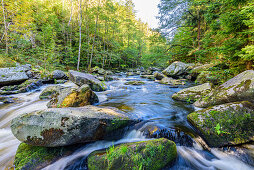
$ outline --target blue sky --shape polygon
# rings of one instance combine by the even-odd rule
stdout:
[[[137,16],[139,19],[140,17],[143,22],[147,22],[150,27],[153,28],[157,28],[158,26],[158,20],[154,17],[158,16],[158,10],[157,5],[159,4],[160,0],[133,0],[133,2],[135,5],[135,9],[137,13]]]

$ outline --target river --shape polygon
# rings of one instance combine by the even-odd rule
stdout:
[[[190,104],[172,100],[171,95],[185,87],[175,88],[135,76],[128,77],[124,76],[118,76],[119,80],[107,82],[109,90],[97,93],[101,102],[97,105],[116,107],[125,112],[128,112],[135,115],[151,124],[156,125],[175,132],[176,137],[174,138],[177,145],[178,157],[173,167],[168,167],[164,168],[176,170],[183,169],[201,169],[208,170],[206,169],[241,170],[249,170],[254,169],[254,163],[253,159],[254,151],[254,145],[250,144],[240,147],[213,148],[208,150],[204,149],[202,143],[202,139],[187,121],[187,115],[197,109]],[[23,113],[41,109],[45,109],[48,101],[39,99],[40,90],[41,90],[49,85],[41,87],[39,90],[11,96],[16,97],[20,100],[14,104],[8,104],[0,105],[0,169],[7,169],[12,167],[13,160],[18,146],[20,142],[12,135],[10,128],[10,123],[13,118]],[[79,149],[69,156],[63,158],[43,169],[54,170],[66,169],[71,170],[82,169],[86,169],[86,158],[92,151],[109,147],[110,145],[128,142],[150,140],[139,130],[140,128],[128,130],[122,138],[114,141],[100,141],[89,144]],[[124,85],[124,83],[133,80],[140,80],[146,83],[140,86]],[[183,135],[187,139],[186,142],[182,140]],[[71,86],[71,82],[64,85]],[[192,86],[188,84],[184,87]]]

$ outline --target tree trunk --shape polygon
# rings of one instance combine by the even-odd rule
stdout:
[[[6,54],[8,54],[8,33],[6,20],[5,15],[4,5],[4,1],[2,0],[3,15],[4,21],[5,33],[3,34],[5,34],[6,48]]]
[[[94,48],[95,44],[95,40],[97,32],[98,19],[99,13],[100,0],[98,0],[98,4],[96,18],[95,32],[93,42],[91,54],[90,61],[88,69],[89,71],[91,69],[93,56]]]
[[[82,0],[80,0],[80,4],[79,9],[80,7],[79,11],[80,9],[80,14],[79,29],[79,49],[78,58],[77,69],[79,72],[80,62],[81,48],[82,40],[81,33],[82,19]]]

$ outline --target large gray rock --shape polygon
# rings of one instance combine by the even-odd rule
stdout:
[[[195,107],[201,107],[205,108],[205,107],[217,105],[231,102],[242,101],[249,101],[253,103],[254,101],[254,71],[252,70],[248,70],[244,72],[229,80],[215,89],[210,92],[207,96],[205,96],[194,103]]]
[[[157,71],[153,73],[154,78],[157,80],[162,80],[165,76],[159,72],[158,73]]]
[[[162,73],[167,76],[172,77],[178,78],[178,77],[188,73],[194,65],[192,64],[188,64],[181,62],[176,61],[176,62],[173,63],[165,69]]]
[[[209,93],[211,92],[212,88],[212,84],[210,83],[206,83],[201,85],[200,85],[184,89],[174,94],[173,94],[172,98],[176,100],[191,102],[192,103],[196,101],[202,97],[204,97]]]
[[[230,103],[215,106],[189,114],[187,118],[190,123],[197,129],[205,139],[209,146],[214,147],[219,147],[229,145],[235,145],[242,144],[247,142],[254,141],[254,105],[246,101]]]
[[[88,105],[91,105],[99,102],[98,96],[92,91],[88,85],[84,85],[78,88],[76,87],[67,87],[58,89],[56,86],[55,91],[56,89],[55,93],[53,89],[52,94],[52,98],[48,104],[47,103],[48,108],[56,108],[75,107],[80,107]],[[45,91],[39,96],[44,96],[48,90],[50,93],[50,90],[45,89]]]
[[[20,83],[28,79],[28,77],[26,73],[27,71],[31,70],[31,66],[29,65],[24,65],[20,66],[7,68],[0,68],[0,86],[9,85]]]
[[[21,115],[13,119],[11,123],[11,128],[12,132],[17,139],[28,144],[38,146],[52,147],[63,146],[69,145],[77,143],[83,143],[95,141],[104,139],[109,136],[116,133],[121,129],[138,121],[137,119],[133,119],[133,117],[127,113],[122,112],[117,109],[107,107],[85,106],[86,107],[74,108],[56,108],[37,111]]]
[[[63,71],[59,70],[54,70],[51,74],[52,78],[57,80],[62,79],[68,79],[68,77]]]
[[[102,82],[97,79],[93,75],[85,73],[77,72],[78,71],[69,70],[69,72],[70,80],[79,86],[81,86],[85,84],[88,84],[91,88],[92,90],[97,91],[103,91],[107,89],[107,86]]]
[[[179,85],[184,85],[185,84],[185,80],[183,79],[179,80],[168,77],[164,77],[163,79],[159,81],[159,83],[164,84],[176,86]]]

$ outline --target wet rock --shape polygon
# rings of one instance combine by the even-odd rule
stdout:
[[[51,164],[61,158],[65,156],[67,156],[74,152],[79,146],[70,146],[50,148],[46,147],[38,146],[33,146],[23,143],[21,143],[18,148],[16,153],[14,162],[15,168],[16,170],[27,169],[39,170]]]
[[[0,103],[5,104],[14,103],[14,98],[5,96],[0,96]]]
[[[54,85],[56,86],[49,86],[44,89],[41,93],[39,97],[41,99],[52,99],[53,97],[54,96],[58,94],[64,89],[67,88],[59,85]]]
[[[31,79],[27,80],[23,83],[19,85],[17,85],[5,86],[0,89],[0,94],[3,95],[15,94],[20,93],[24,93],[38,88],[43,85],[41,80],[35,79]]]
[[[246,101],[254,102],[254,71],[252,70],[248,70],[244,72],[229,80],[223,84],[219,86],[213,90],[206,96],[205,96],[194,103],[195,107],[206,107],[232,102],[241,101],[248,100]]]
[[[142,75],[139,77],[144,78],[146,78],[150,80],[155,80],[154,76],[152,75]]]
[[[165,76],[162,74],[158,72],[154,72],[154,74],[153,75],[156,80],[162,80]]]
[[[121,170],[142,169],[151,169],[157,170],[161,169],[170,164],[173,164],[177,156],[177,152],[175,143],[166,139],[162,138],[160,139],[156,139],[148,141],[136,142],[123,144],[113,147],[109,149],[100,151],[96,151],[92,153],[88,156],[88,169],[92,170],[99,169],[117,169]]]
[[[52,78],[57,80],[62,79],[66,79],[67,81],[68,77],[63,71],[59,70],[54,70],[51,74]]]
[[[91,105],[99,102],[98,96],[92,91],[88,85],[84,85],[78,88],[73,87],[59,88],[56,87],[54,91],[54,88],[53,91],[48,90],[48,94],[47,91],[43,93],[40,97],[45,96],[49,96],[50,92],[52,92],[51,95],[52,96],[53,96],[49,103],[47,104],[48,108],[55,108],[74,107],[80,107],[88,105]]]
[[[214,147],[219,147],[229,145],[236,145],[246,143],[254,140],[254,105],[246,101],[241,102],[229,103],[226,104],[210,107],[206,109],[194,112],[188,115],[188,120],[201,134],[207,142],[209,146]]]
[[[159,83],[164,84],[176,86],[179,85],[184,85],[185,84],[185,80],[184,79],[180,80],[172,79],[174,78],[164,77],[163,79],[159,81]]]
[[[92,90],[97,91],[103,91],[107,89],[107,86],[102,82],[97,79],[93,75],[79,72],[71,70],[69,70],[70,80],[79,86],[81,86],[85,84],[88,84]]]
[[[31,65],[24,65],[20,66],[7,68],[0,68],[0,86],[4,86],[9,85],[18,84],[28,79],[28,77],[26,73],[27,71],[31,70]]]
[[[207,94],[211,92],[212,88],[212,84],[210,83],[206,83],[201,85],[200,85],[184,89],[174,94],[173,94],[172,98],[176,100],[189,102],[192,103],[193,103],[202,97],[206,96]]]
[[[181,62],[176,61],[176,62],[173,63],[165,69],[162,73],[165,75],[170,77],[177,78],[185,74],[189,74],[188,73],[191,69],[193,66],[193,64],[188,64]]]
[[[84,143],[91,142],[104,139],[113,134],[120,131],[125,127],[133,124],[139,121],[130,115],[130,114],[119,111],[118,109],[106,107],[86,106],[85,107],[73,108],[56,108],[37,111],[21,115],[13,119],[11,123],[11,128],[12,132],[17,139],[30,145],[50,147],[64,146],[79,143]]]
[[[136,86],[140,85],[144,85],[145,83],[141,81],[129,81],[124,84],[126,85],[138,85]]]

